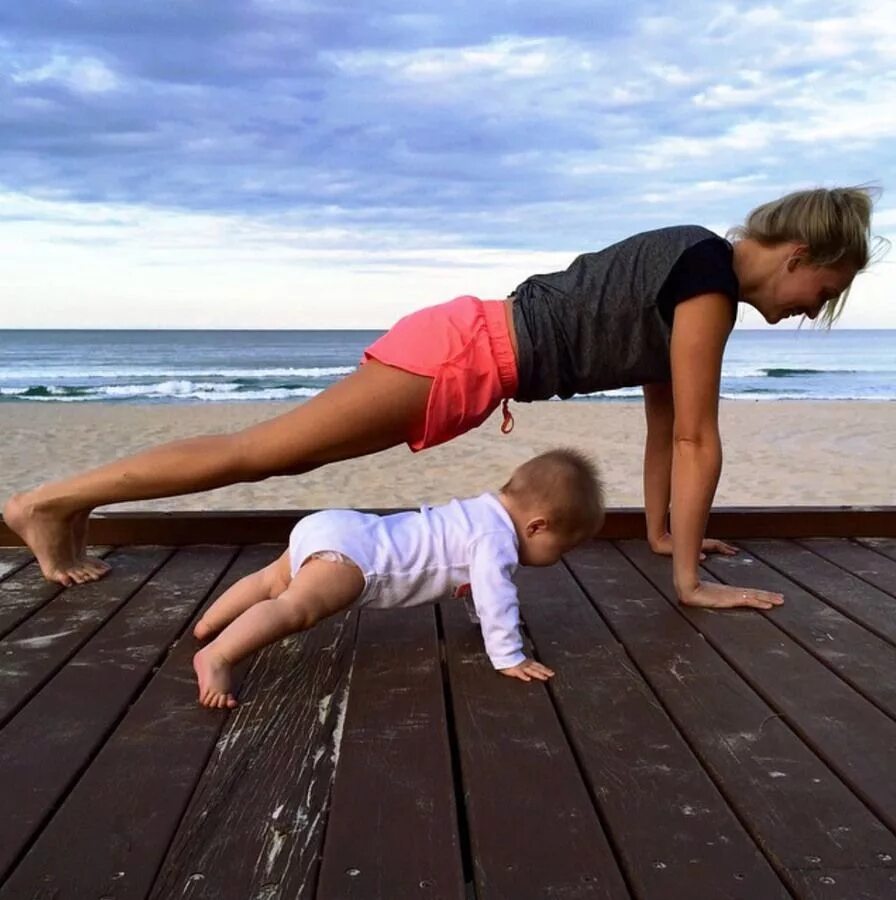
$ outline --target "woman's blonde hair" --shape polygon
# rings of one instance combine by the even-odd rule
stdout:
[[[750,238],[766,246],[794,241],[808,246],[808,263],[817,266],[834,266],[842,263],[854,268],[856,272],[862,271],[887,243],[884,239],[871,237],[871,215],[874,203],[880,193],[879,189],[868,185],[828,189],[820,188],[793,192],[783,197],[755,208],[748,216],[744,225],[733,228],[727,233],[730,239]],[[826,303],[819,320],[829,328],[841,313],[849,292],[849,287],[842,294]]]

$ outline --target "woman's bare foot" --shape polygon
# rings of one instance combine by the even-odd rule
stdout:
[[[211,646],[202,649],[195,654],[193,660],[194,669],[197,675],[199,692],[199,703],[209,708],[232,708],[237,706],[237,701],[231,692],[231,664],[223,657],[214,651]]]
[[[75,559],[93,575],[94,579],[98,579],[110,571],[111,566],[101,558],[89,555],[87,551],[87,542],[88,522],[90,511],[86,510],[77,514],[72,521],[73,551]]]
[[[95,580],[105,573],[100,566],[86,565],[75,555],[75,516],[65,516],[36,501],[33,496],[37,491],[15,495],[5,504],[2,514],[6,523],[27,545],[35,556],[45,578],[67,586],[72,584]]]

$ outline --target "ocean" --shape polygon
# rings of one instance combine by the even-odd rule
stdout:
[[[311,396],[354,369],[362,351],[382,331],[182,331],[0,330],[0,402],[55,402],[180,403],[300,400]],[[798,331],[735,330],[728,344],[723,367],[722,396],[742,400],[896,400],[896,330],[819,330],[806,327]],[[639,397],[640,387],[583,396],[584,401],[616,401]]]

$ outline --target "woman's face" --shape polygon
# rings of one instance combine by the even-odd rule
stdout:
[[[777,275],[770,283],[768,293],[760,310],[768,323],[775,324],[787,318],[804,315],[813,320],[818,316],[827,302],[837,297],[849,287],[856,273],[852,266],[843,263],[832,266],[817,266],[807,262],[804,254],[797,252],[786,260]]]

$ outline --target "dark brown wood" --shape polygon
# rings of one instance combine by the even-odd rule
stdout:
[[[888,557],[852,540],[815,538],[801,541],[802,545],[845,570],[850,574],[872,585],[890,596],[890,615],[888,621],[892,623],[896,618],[893,614],[896,610],[896,559]]]
[[[317,898],[373,899],[414,897],[464,900],[465,893],[441,672],[440,653],[433,606],[402,610],[361,612],[352,682],[328,822]]]
[[[43,606],[63,591],[62,585],[44,579],[36,562],[31,562],[4,578],[0,583],[0,636],[6,635]]]
[[[886,537],[865,537],[861,535],[853,535],[858,543],[874,551],[891,559],[896,560],[896,540]],[[881,536],[889,532],[880,532]]]
[[[0,816],[0,874],[2,878],[100,747],[160,660],[232,558],[233,551],[226,548],[194,548],[179,552],[15,717],[0,731],[0,793],[5,807],[16,814]]]
[[[133,595],[171,554],[170,550],[146,547],[114,553],[108,559],[114,569],[102,580],[72,587],[63,591],[0,641],[0,725],[14,713]]]
[[[622,898],[630,896],[544,686],[539,682],[525,683],[496,673],[485,655],[479,627],[471,623],[461,603],[444,603],[442,608],[452,707],[459,753],[477,896],[497,900],[542,900],[546,897],[581,898]]]
[[[188,629],[58,810],[0,892],[0,897],[16,898],[57,895],[76,898],[109,897],[118,900],[141,900],[147,895],[181,817],[228,715],[199,707],[191,662],[198,645]],[[228,570],[210,597],[210,603],[237,579],[269,563],[283,549],[259,546],[245,549]]]
[[[557,672],[549,684],[563,722],[636,896],[689,900],[699,896],[770,900],[790,895],[724,800],[627,655],[564,567],[523,570],[518,575],[523,614],[539,659]]]
[[[351,674],[357,616],[356,612],[329,618],[307,632],[290,637],[259,652],[241,688],[240,705],[231,716],[191,800],[150,896],[156,900],[179,898],[225,900],[260,897],[302,899],[314,896],[325,823],[325,811],[338,755]]]
[[[892,779],[892,761],[896,756],[896,721],[873,705],[800,647],[782,637],[773,622],[778,611],[774,610],[767,614],[748,614],[738,621],[732,615],[711,617],[705,624],[703,632],[736,668],[875,812],[892,829],[896,829],[896,779]],[[712,574],[727,583],[763,585],[762,573],[751,569],[746,582],[743,560],[722,557],[708,559]],[[795,595],[799,589],[790,581],[784,591]],[[860,672],[861,662],[850,667]],[[881,666],[881,656],[877,654],[875,662]],[[858,639],[851,635],[850,640],[857,644]],[[779,583],[775,578],[766,583]]]
[[[758,695],[729,666],[702,635],[718,618],[729,618],[733,626],[747,623],[754,612],[680,611],[656,591],[672,589],[670,560],[652,554],[643,542],[623,543],[627,560],[610,544],[595,543],[568,556],[572,571],[611,626],[722,793],[780,875],[797,896],[849,899],[887,895],[896,857],[896,838]],[[888,758],[877,749],[879,761]]]
[[[491,671],[479,633],[459,605],[364,615],[355,641],[355,613],[257,654],[239,693],[243,704],[234,714],[198,707],[189,628],[204,598],[274,557],[283,547],[247,547],[231,566],[227,548],[192,547],[175,555],[126,602],[137,559],[156,550],[122,548],[116,571],[96,584],[64,591],[42,580],[24,550],[0,550],[0,586],[19,625],[0,649],[0,665],[15,663],[14,694],[26,701],[0,730],[0,858],[13,862],[0,900],[78,896],[130,900],[184,896],[242,900],[246,897],[453,896],[465,876],[467,897],[595,897],[614,889],[620,896],[772,898],[781,894],[835,900],[896,897],[896,843],[893,819],[892,730],[892,642],[885,642],[896,564],[896,539],[757,540],[739,560],[709,562],[722,577],[786,588],[787,605],[772,612],[687,610],[672,601],[670,563],[638,542],[594,543],[568,556],[568,566],[519,572],[523,613],[538,656],[558,671],[548,685],[518,683]],[[426,878],[439,865],[453,874]]]
[[[825,554],[839,555],[835,548],[841,541],[832,541],[828,544],[812,546],[782,541],[747,541],[740,544],[747,552],[781,572],[786,578],[788,584],[795,583],[823,599],[826,604],[888,641],[896,643],[896,598],[877,588],[825,558]],[[848,541],[842,541],[846,552],[852,547],[859,554],[865,554],[886,566],[889,562],[896,571],[896,563]],[[757,569],[763,569],[762,563],[757,563]],[[802,592],[794,596],[804,597]]]
[[[5,547],[0,549],[0,579],[23,567],[33,559],[29,551],[20,547]]]
[[[882,621],[883,629],[896,639],[896,623],[884,622],[879,612],[889,606],[891,616],[896,609],[896,601],[791,541],[748,541],[741,544],[742,552],[735,558],[708,557],[704,567],[721,579],[783,594],[786,602],[768,616],[768,620],[835,672],[845,681],[891,716],[896,718],[896,646],[862,626],[870,618]],[[887,603],[878,603],[872,594],[879,594]],[[866,604],[872,615],[866,616],[863,608]],[[838,610],[854,614],[851,619]],[[797,585],[806,585],[812,593]]]
[[[274,511],[114,512],[95,515],[90,520],[89,534],[91,542],[114,545],[159,544],[182,546],[203,543],[249,544],[261,542],[286,542],[291,529],[297,519],[309,514],[314,510],[272,510]],[[875,537],[896,538],[896,506],[844,507],[735,507],[713,509],[707,531],[712,536],[727,538]],[[643,539],[645,535],[643,511],[636,508],[609,509],[601,539]],[[0,520],[0,546],[19,547],[22,541]],[[400,508],[363,510],[382,514],[401,511]]]

